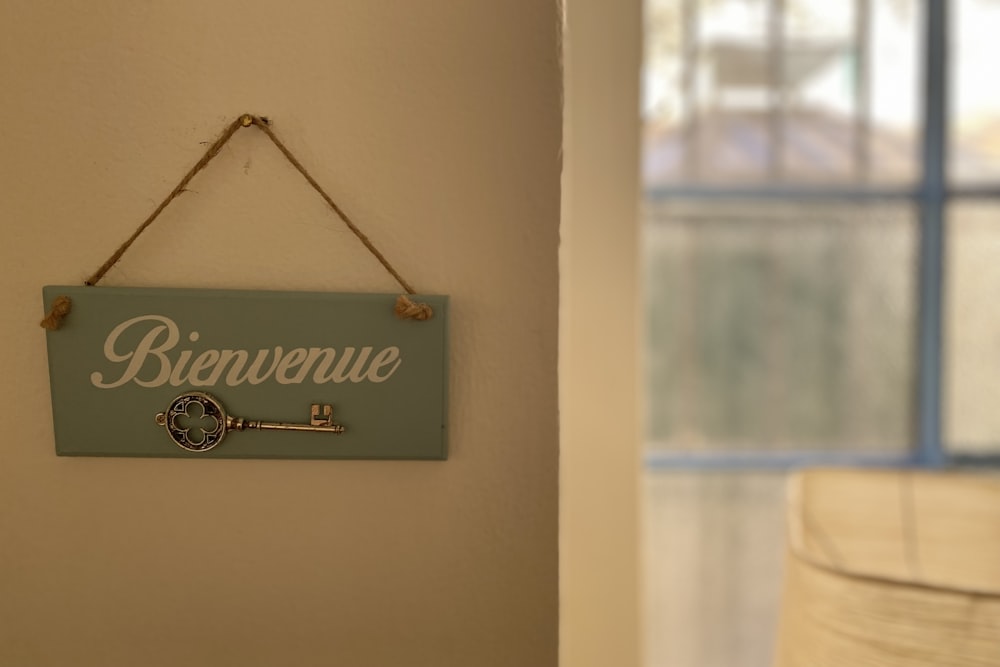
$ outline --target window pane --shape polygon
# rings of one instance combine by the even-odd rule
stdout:
[[[997,27],[1000,23],[1000,3],[995,0],[959,0],[951,3],[953,32],[950,44],[953,55],[949,74],[952,80],[952,137],[949,172],[952,181],[964,183],[981,182],[1000,178],[1000,87],[993,84],[996,63],[1000,58],[1000,42],[997,38]]]
[[[646,473],[644,488],[646,501],[644,550],[646,606],[646,666],[651,667],[766,667],[771,664],[781,588],[781,570],[785,546],[784,476],[779,474],[667,473]]]
[[[950,208],[948,223],[949,237],[948,241],[945,358],[946,387],[945,406],[945,437],[952,450],[962,453],[1000,453],[1000,308],[1000,203],[957,203]]]
[[[918,70],[916,41],[919,19],[916,0],[856,0],[848,3],[813,0],[647,0],[644,114],[646,118],[644,177],[648,187],[693,183],[737,184],[770,183],[909,183],[915,176]]]
[[[802,204],[754,202],[720,203],[674,201],[648,205],[644,242],[646,270],[648,437],[653,449],[696,451],[906,450],[909,440],[914,379],[915,226],[911,209],[899,204]]]

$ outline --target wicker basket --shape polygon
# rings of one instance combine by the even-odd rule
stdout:
[[[792,478],[789,488],[789,545],[775,667],[1000,667],[1000,477],[968,474],[885,471],[824,470],[803,472]]]

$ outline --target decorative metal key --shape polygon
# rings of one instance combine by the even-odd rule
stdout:
[[[166,412],[159,412],[154,417],[156,424],[165,427],[168,435],[175,444],[189,451],[202,452],[210,450],[219,444],[229,430],[243,431],[248,429],[304,431],[342,434],[346,428],[333,422],[332,404],[312,404],[309,424],[299,423],[267,422],[229,416],[218,399],[204,392],[189,392],[180,395],[172,401]]]

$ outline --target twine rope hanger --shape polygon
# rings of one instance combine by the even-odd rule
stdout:
[[[426,320],[434,316],[430,304],[414,301],[408,297],[416,293],[410,283],[406,281],[364,233],[358,227],[348,215],[332,198],[275,134],[264,118],[249,114],[244,114],[229,124],[221,134],[160,204],[108,258],[95,273],[84,282],[86,286],[95,286],[122,257],[136,240],[157,218],[172,201],[185,191],[188,184],[221,150],[239,129],[254,126],[260,129],[304,178],[406,292],[397,298],[394,310],[397,317],[404,319]],[[71,299],[67,296],[59,296],[54,300],[48,315],[39,323],[42,327],[51,330],[58,329],[72,308]]]

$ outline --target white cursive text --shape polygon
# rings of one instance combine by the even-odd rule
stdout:
[[[177,324],[167,316],[149,314],[133,318],[118,324],[109,334],[103,346],[104,357],[109,361],[123,366],[119,377],[105,381],[103,373],[96,371],[91,374],[91,382],[96,388],[111,389],[132,382],[142,387],[158,387],[168,383],[173,386],[190,385],[200,387],[210,387],[222,382],[231,387],[246,383],[256,385],[272,379],[279,384],[300,384],[310,379],[314,384],[353,382],[383,383],[394,374],[402,362],[399,347],[391,346],[375,351],[375,347],[345,347],[339,351],[331,347],[295,347],[286,351],[280,346],[253,351],[237,349],[176,350],[181,337]],[[118,350],[119,339],[130,329],[138,330],[142,337],[133,349]],[[199,334],[195,330],[188,335],[190,342],[197,342]]]

